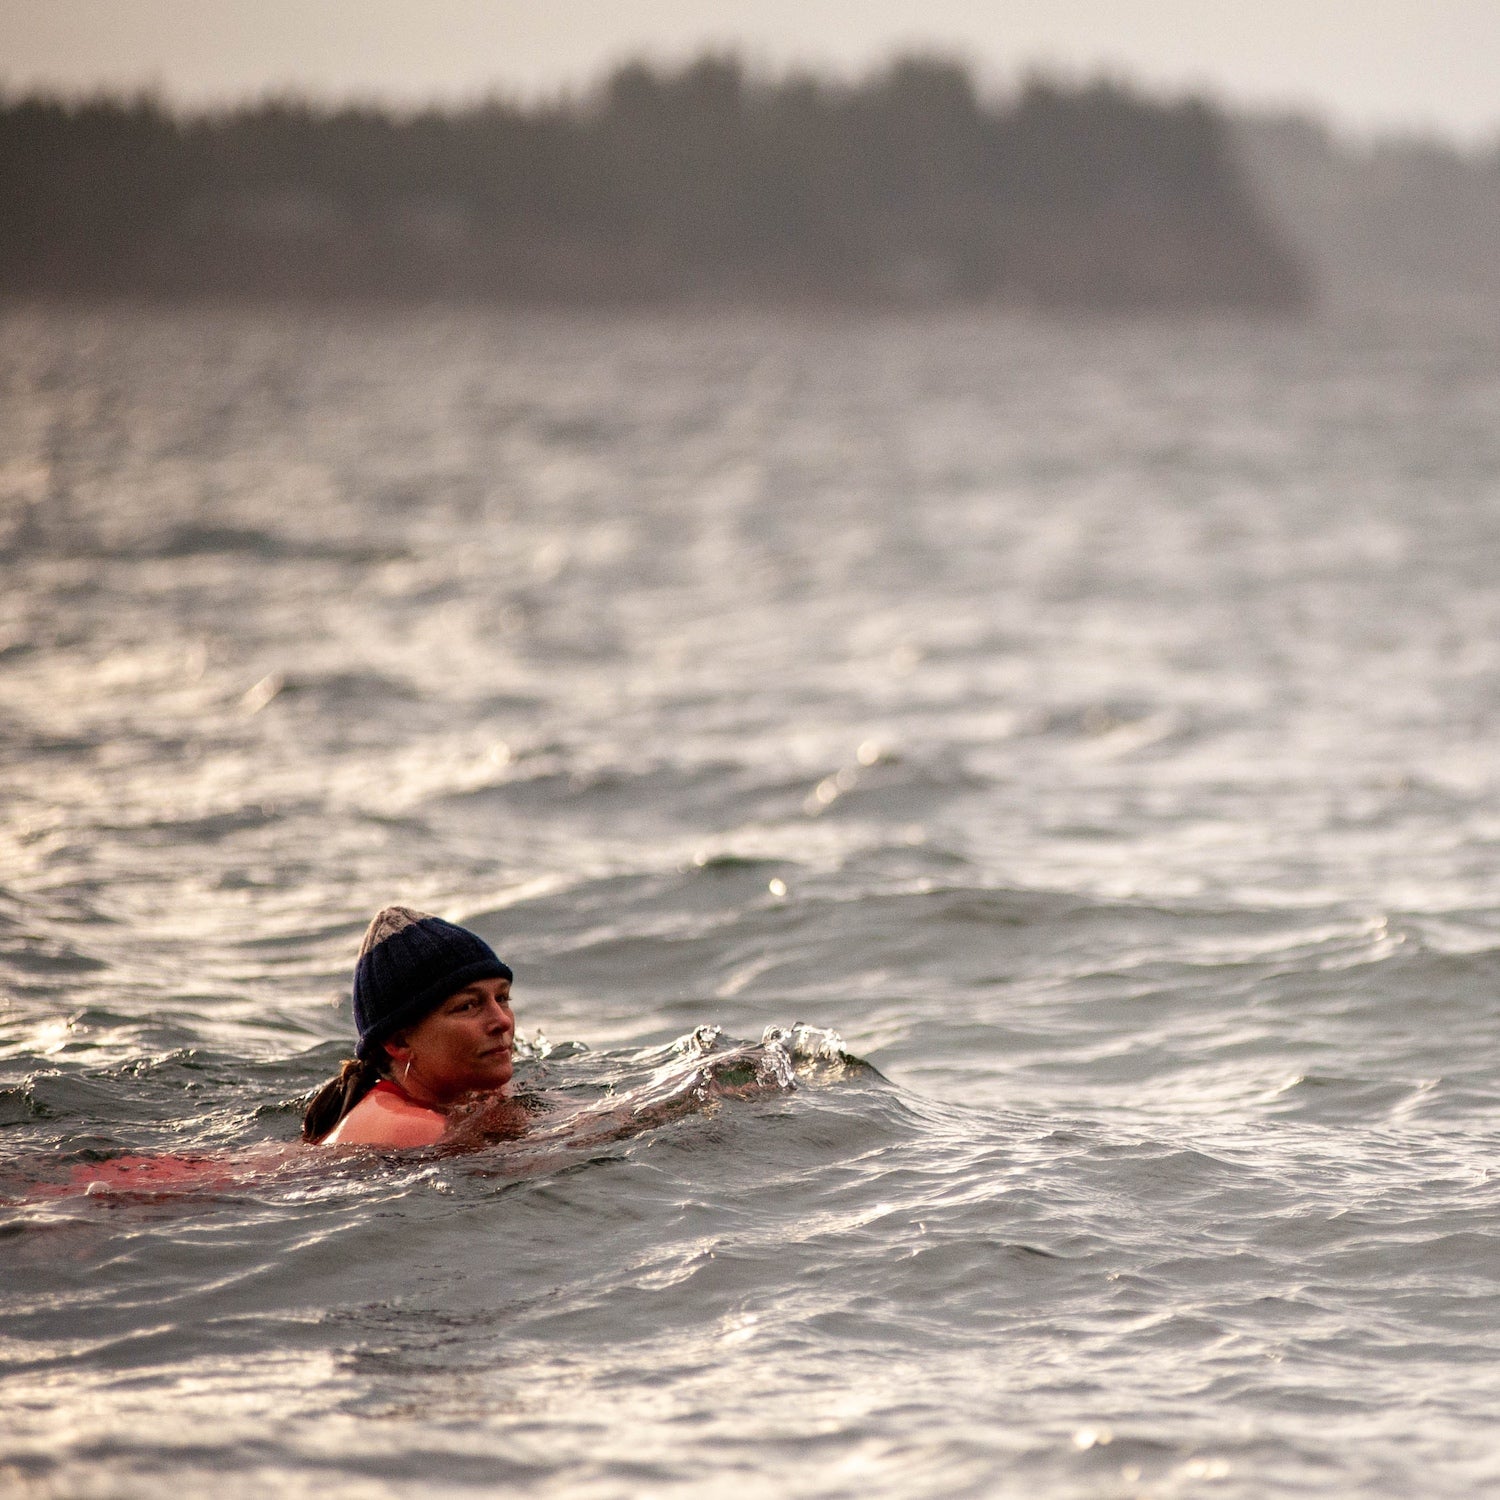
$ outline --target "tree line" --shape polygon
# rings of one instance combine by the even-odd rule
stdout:
[[[16,295],[344,296],[581,303],[732,299],[895,303],[958,299],[1101,308],[1233,306],[1294,310],[1309,296],[1304,274],[1241,180],[1224,118],[1201,99],[1163,104],[1109,82],[1071,88],[1036,80],[1004,103],[983,100],[962,65],[910,56],[855,84],[805,76],[753,78],[734,57],[708,56],[675,70],[630,63],[586,96],[528,107],[501,102],[407,115],[279,100],[217,114],[177,115],[152,99],[65,101],[36,96],[0,103],[0,292]]]

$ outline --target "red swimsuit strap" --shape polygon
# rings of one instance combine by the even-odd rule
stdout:
[[[382,1076],[370,1089],[369,1094],[385,1093],[400,1099],[414,1107],[442,1115],[447,1113],[436,1106],[417,1100],[394,1080]]]
[[[380,1078],[371,1088],[370,1093],[387,1093],[413,1104],[420,1104],[415,1100],[398,1084],[389,1078]]]

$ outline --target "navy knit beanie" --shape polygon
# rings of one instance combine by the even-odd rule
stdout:
[[[378,913],[365,933],[354,975],[353,992],[354,1017],[359,1035],[358,1056],[365,1061],[379,1061],[383,1054],[382,1043],[395,1032],[418,1021],[452,995],[477,980],[492,978],[513,979],[512,971],[476,934],[443,919],[394,905]]]

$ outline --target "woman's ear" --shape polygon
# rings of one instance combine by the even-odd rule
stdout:
[[[388,1057],[397,1069],[409,1064],[412,1055],[410,1044],[409,1031],[402,1029],[385,1040],[382,1045]]]

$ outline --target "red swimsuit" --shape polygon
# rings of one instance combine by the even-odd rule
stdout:
[[[391,1094],[409,1103],[425,1108],[430,1108],[431,1106],[422,1105],[411,1096],[398,1084],[391,1079],[380,1078],[373,1086],[369,1092],[373,1094],[383,1092]]]

